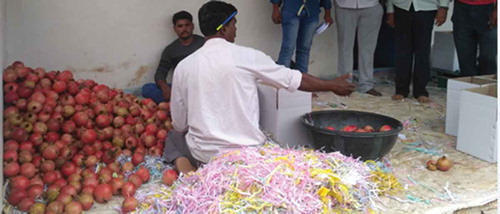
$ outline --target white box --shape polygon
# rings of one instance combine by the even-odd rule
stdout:
[[[495,80],[478,78],[475,76],[473,77],[462,77],[458,78],[448,79],[447,88],[446,113],[445,133],[450,135],[457,136],[458,130],[458,120],[460,100],[460,94],[461,90],[469,88],[479,87],[483,85],[494,83],[496,82]]]
[[[440,69],[452,72],[459,72],[459,67],[457,55],[454,43],[453,35],[453,31],[444,31],[440,32],[436,31],[434,35],[434,42],[432,47],[431,58],[431,67]]]
[[[309,132],[305,126],[301,122],[301,117],[305,114],[311,112],[312,108],[312,94],[308,92],[298,91],[298,90],[292,93],[287,91],[284,89],[279,89],[259,83],[258,88],[260,115],[260,125],[264,132],[271,134],[273,139],[282,146],[291,148],[297,146],[312,146],[312,141]]]
[[[497,145],[498,143],[496,139],[497,109],[497,84],[492,84],[487,86],[463,90],[461,94],[459,121],[459,129],[457,141],[457,150],[467,153],[485,161],[492,162],[497,162]]]
[[[492,74],[488,75],[474,76],[480,79],[486,79],[494,81],[497,81],[497,74]]]

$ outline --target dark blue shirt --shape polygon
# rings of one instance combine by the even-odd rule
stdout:
[[[305,8],[304,8],[307,12],[308,16],[317,16],[320,12],[320,7],[322,7],[326,9],[331,9],[332,5],[331,0],[307,0],[305,4]],[[271,3],[276,4],[281,4],[281,11],[284,11],[291,12],[295,14],[299,13],[300,7],[304,4],[304,0],[270,0]]]

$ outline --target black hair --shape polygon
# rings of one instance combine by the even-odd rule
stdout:
[[[186,19],[190,21],[191,23],[192,21],[192,16],[189,12],[185,11],[180,11],[176,13],[173,16],[172,20],[174,25],[175,25],[178,20]]]
[[[211,36],[217,34],[217,29],[229,16],[238,10],[232,5],[225,2],[219,1],[211,1],[206,3],[199,9],[198,16],[199,21],[200,29],[204,36]],[[230,22],[226,23],[227,24]]]

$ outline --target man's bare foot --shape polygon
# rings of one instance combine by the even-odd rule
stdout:
[[[392,100],[403,100],[404,98],[404,96],[399,94],[396,94],[392,96]]]
[[[420,96],[417,98],[418,102],[423,103],[428,103],[429,102],[429,98],[426,96],[422,96],[424,95]]]
[[[190,161],[186,158],[184,157],[180,157],[176,159],[175,158],[174,165],[175,167],[178,172],[182,172],[184,174],[189,174],[187,173],[192,172],[196,171],[196,167],[192,165]]]

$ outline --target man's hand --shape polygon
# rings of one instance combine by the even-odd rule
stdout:
[[[436,26],[440,26],[445,23],[447,16],[447,9],[445,8],[439,8],[437,11],[435,18],[435,24]]]
[[[491,29],[496,27],[497,25],[497,13],[496,4],[495,7],[492,12],[490,16],[489,24],[489,28]]]
[[[273,4],[273,6],[272,21],[276,24],[280,24],[281,22],[281,13],[279,9],[279,5]]]
[[[328,16],[326,15],[324,16],[324,20],[327,24],[328,22],[328,25],[332,25],[333,24],[333,20],[331,16],[329,14]]]
[[[347,74],[342,76],[341,76],[333,80],[331,80],[333,84],[332,91],[336,94],[343,96],[345,96],[349,95],[354,91],[355,87],[355,85],[346,80],[351,77],[351,74]]]
[[[396,27],[395,26],[394,17],[394,13],[388,13],[386,16],[386,23],[392,28]]]
[[[272,19],[275,24],[280,24],[281,22],[281,15],[280,11],[273,11],[272,15]]]

